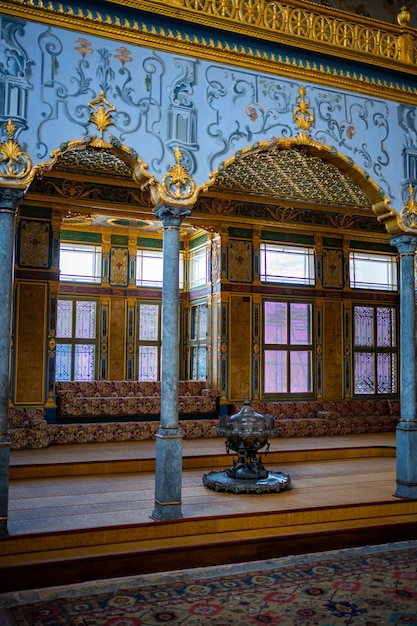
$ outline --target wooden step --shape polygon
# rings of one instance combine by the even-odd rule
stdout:
[[[31,455],[17,454],[11,467],[11,489],[21,481],[16,497],[16,516],[25,522],[20,528],[30,529],[30,522],[40,516],[42,532],[27,532],[0,538],[0,575],[4,592],[105,578],[271,558],[281,556],[417,538],[417,501],[395,498],[395,440],[383,437],[376,446],[367,438],[342,438],[297,442],[274,441],[273,449],[263,460],[268,470],[278,468],[294,477],[294,489],[282,494],[251,495],[219,494],[202,486],[202,472],[230,467],[233,456],[224,453],[224,441],[186,443],[183,459],[183,497],[187,517],[170,521],[155,521],[150,518],[153,502],[155,461],[151,441],[139,448],[133,446],[37,451]],[[68,510],[68,525],[65,530],[48,532],[51,522],[57,528],[66,527],[53,522],[66,517],[66,504],[73,506],[75,498],[82,515],[77,517],[87,528],[72,528],[74,514]],[[96,487],[98,508],[90,507],[84,495]],[[122,503],[119,490],[126,491],[126,510],[115,509],[115,503]],[[31,503],[34,487],[46,502]],[[137,519],[138,523],[117,524],[117,520]],[[106,502],[113,506],[114,515],[106,515]],[[116,519],[115,525],[103,525],[103,519]],[[134,489],[134,498],[128,499],[129,489]]]

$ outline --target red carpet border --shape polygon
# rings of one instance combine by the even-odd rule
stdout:
[[[243,564],[94,582],[66,587],[18,592],[0,595],[0,626],[154,626],[162,624],[188,626],[270,625],[291,626],[335,626],[339,625],[382,626],[417,624],[417,541],[274,559]]]

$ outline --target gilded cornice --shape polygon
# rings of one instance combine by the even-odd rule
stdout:
[[[320,205],[307,207],[297,203],[288,206],[280,202],[271,203],[231,200],[227,198],[219,199],[203,196],[197,201],[189,221],[200,228],[202,223],[215,225],[216,232],[221,231],[221,225],[235,225],[239,223],[239,227],[252,226],[256,220],[257,228],[272,230],[278,229],[288,231],[306,233],[306,226],[313,233],[327,234],[331,236],[344,234],[355,238],[387,241],[387,231],[384,224],[376,218],[371,212],[366,215],[358,211],[323,210]]]
[[[191,0],[122,0],[114,0],[106,5],[107,13],[66,4],[54,4],[49,0],[0,0],[0,13],[100,36],[123,42],[225,63],[278,75],[286,75],[296,80],[307,81],[357,91],[382,98],[415,105],[417,93],[415,82],[417,59],[417,32],[406,25],[396,26],[317,5],[308,9],[304,3],[293,0],[291,4],[279,2],[269,3],[264,0],[254,0],[253,5],[257,18],[252,18],[243,11],[237,10],[238,0],[227,3],[234,8],[229,15],[222,14],[215,0],[194,6]],[[270,44],[278,44],[294,47],[294,54],[277,53]],[[282,9],[281,22],[276,16],[267,23],[265,17],[273,7]],[[316,60],[305,58],[305,50],[325,55],[327,60]],[[173,22],[166,26],[160,24],[157,16],[166,17],[177,21],[179,28],[174,28]],[[196,34],[195,24],[214,31],[208,35]],[[340,59],[355,62],[356,68],[347,69],[341,66]],[[230,40],[230,32],[246,39],[245,44]],[[380,68],[381,77],[376,77],[370,67]],[[385,70],[389,70],[390,76],[382,76]],[[338,35],[329,35],[336,28]],[[399,72],[394,78],[392,71]]]

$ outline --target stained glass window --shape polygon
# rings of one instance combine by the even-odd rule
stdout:
[[[312,379],[312,304],[304,302],[293,302],[265,301],[263,321],[264,335],[263,368],[264,394],[308,394],[313,392]]]
[[[57,309],[57,331],[56,362],[55,377],[57,381],[87,381],[95,379],[95,374],[97,345],[97,335],[96,331],[97,319],[97,302],[93,300],[81,300],[59,299]]]
[[[150,382],[159,380],[158,368],[159,350],[157,346],[143,345],[139,345],[139,356],[138,363],[139,373],[138,380]]]
[[[373,305],[363,306],[354,306],[353,316],[354,320],[354,394],[362,395],[395,394],[397,389],[397,349],[396,330],[395,307]]]
[[[190,328],[189,335],[190,339],[189,350],[190,359],[189,366],[189,376],[190,380],[202,380],[206,379],[207,373],[207,323],[208,309],[206,303],[191,305],[190,320]]]
[[[160,381],[161,336],[161,320],[160,318],[161,306],[158,302],[154,304],[138,303],[139,330],[138,335],[138,381]]]

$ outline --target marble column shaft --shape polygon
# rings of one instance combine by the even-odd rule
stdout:
[[[391,239],[391,244],[397,247],[400,254],[400,388],[401,416],[396,432],[396,460],[397,472],[396,481],[397,485],[396,496],[406,498],[417,498],[417,432],[416,409],[416,371],[415,324],[415,253],[417,246],[417,236],[404,235]]]
[[[7,535],[9,479],[10,451],[10,440],[8,434],[8,412],[10,388],[10,351],[13,293],[14,251],[15,227],[15,220],[17,209],[24,195],[24,191],[18,189],[0,188],[0,290],[1,296],[0,319],[0,535]]]
[[[155,489],[155,504],[152,517],[157,520],[168,520],[181,518],[182,448],[182,435],[179,425],[178,394],[179,368],[179,231],[182,221],[189,211],[181,208],[163,206],[154,212],[163,223],[163,279],[162,302],[162,353],[160,426],[156,436],[156,466]]]

